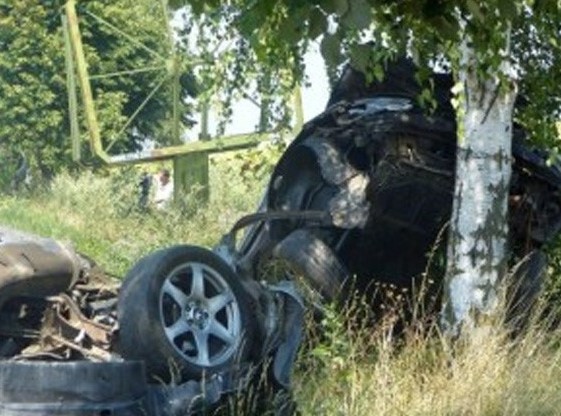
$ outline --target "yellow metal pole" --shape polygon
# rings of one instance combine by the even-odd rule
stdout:
[[[295,122],[294,131],[298,132],[301,130],[304,123],[304,117],[302,99],[301,90],[300,86],[296,86],[293,97],[295,110]]]
[[[173,86],[172,84],[173,98],[173,111],[172,115],[173,119],[172,136],[173,144],[178,145],[182,143],[181,136],[180,107],[180,99],[181,101],[180,92],[180,65],[179,58],[174,50],[173,57],[173,69],[172,78]]]
[[[61,18],[63,30],[65,49],[65,59],[67,75],[67,85],[69,118],[70,130],[70,136],[73,162],[79,162],[81,158],[81,148],[78,117],[78,104],[76,84],[74,62],[72,55],[72,50],[66,14],[61,14]]]
[[[109,158],[102,146],[99,126],[96,115],[94,101],[88,74],[87,63],[85,58],[75,6],[75,0],[67,0],[65,7],[69,31],[78,79],[80,86],[85,114],[90,137],[90,145],[93,153],[107,163]]]

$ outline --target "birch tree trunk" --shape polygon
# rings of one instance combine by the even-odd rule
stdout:
[[[487,316],[492,315],[498,305],[498,284],[506,271],[507,261],[507,238],[508,232],[507,207],[511,170],[512,119],[516,88],[514,77],[505,81],[509,74],[507,61],[502,63],[503,85],[498,76],[491,75],[482,80],[475,70],[478,64],[474,51],[466,43],[461,48],[463,64],[458,77],[464,88],[464,94],[458,114],[458,141],[454,197],[447,251],[447,264],[442,321],[444,330],[454,337],[465,330],[469,331]]]

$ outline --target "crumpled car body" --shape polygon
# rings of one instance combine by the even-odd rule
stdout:
[[[360,292],[382,283],[409,290],[419,284],[429,266],[429,254],[439,247],[445,247],[446,231],[452,208],[456,153],[456,125],[454,111],[450,103],[450,88],[453,82],[450,74],[432,74],[437,106],[430,114],[416,103],[421,89],[415,78],[415,67],[408,59],[400,59],[388,66],[385,81],[368,83],[362,74],[348,67],[335,88],[325,111],[307,124],[286,150],[274,170],[258,212],[240,220],[222,242],[222,249],[240,275],[260,280],[260,265],[276,257],[285,260],[329,301],[348,294],[347,283]],[[561,172],[555,163],[551,164],[547,153],[531,148],[522,129],[515,125],[513,136],[513,171],[509,197],[509,240],[516,266],[517,305],[526,305],[537,292],[546,263],[542,247],[557,235],[561,226]],[[240,243],[236,243],[236,232],[251,223]]]
[[[300,298],[290,284],[267,285],[255,283],[248,292],[236,283],[235,278],[218,256],[203,248],[188,246],[177,246],[152,253],[139,261],[126,278],[124,284],[106,275],[90,260],[58,241],[0,227],[0,413],[7,416],[40,415],[139,415],[168,416],[193,414],[216,405],[227,395],[248,388],[266,367],[270,367],[271,388],[282,390],[288,388],[290,371],[299,343],[303,312]],[[188,280],[199,291],[193,292],[184,283]],[[157,295],[146,299],[147,286]],[[259,308],[252,304],[259,301]]]

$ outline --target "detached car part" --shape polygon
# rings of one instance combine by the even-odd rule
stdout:
[[[26,296],[38,298],[42,298],[51,294],[64,291],[78,280],[80,268],[80,260],[72,251],[55,240],[28,235],[14,230],[0,229],[0,243],[2,247],[0,254],[0,309],[6,301],[17,296]]]
[[[27,362],[5,361],[0,363],[0,414],[5,416],[58,415],[84,415],[139,416],[147,408],[148,386],[145,380],[144,369],[141,362],[129,362],[95,363],[86,361],[66,362]]]
[[[226,263],[212,252],[199,247],[187,246],[178,246],[158,251],[146,257],[130,271],[120,292],[118,314],[119,326],[119,349],[126,358],[144,360],[152,376],[168,381],[175,370],[182,379],[201,379],[204,370],[210,374],[246,361],[255,344],[257,317],[253,314],[254,307],[236,275]]]
[[[59,242],[4,228],[0,228],[0,332],[0,411],[8,416],[45,415],[135,415],[170,416],[191,414],[217,404],[225,394],[239,392],[253,382],[257,370],[272,360],[271,383],[279,388],[287,387],[302,328],[303,307],[295,290],[286,285],[270,286],[258,283],[245,287],[221,258],[209,250],[191,246],[178,246],[158,251],[144,258],[131,270],[119,289],[119,282],[101,273],[91,261]]]

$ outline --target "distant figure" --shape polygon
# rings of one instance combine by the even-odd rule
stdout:
[[[169,170],[163,168],[159,173],[155,182],[154,205],[157,210],[164,210],[168,208],[172,200],[173,196],[173,184]]]
[[[140,209],[144,211],[148,210],[149,201],[150,197],[150,193],[152,185],[152,177],[149,173],[145,171],[142,175],[139,183],[140,193],[138,204]]]
[[[19,153],[18,166],[13,176],[11,183],[11,187],[14,192],[19,192],[22,187],[29,189],[30,179],[29,171],[30,171],[29,165],[25,156],[23,153]]]

